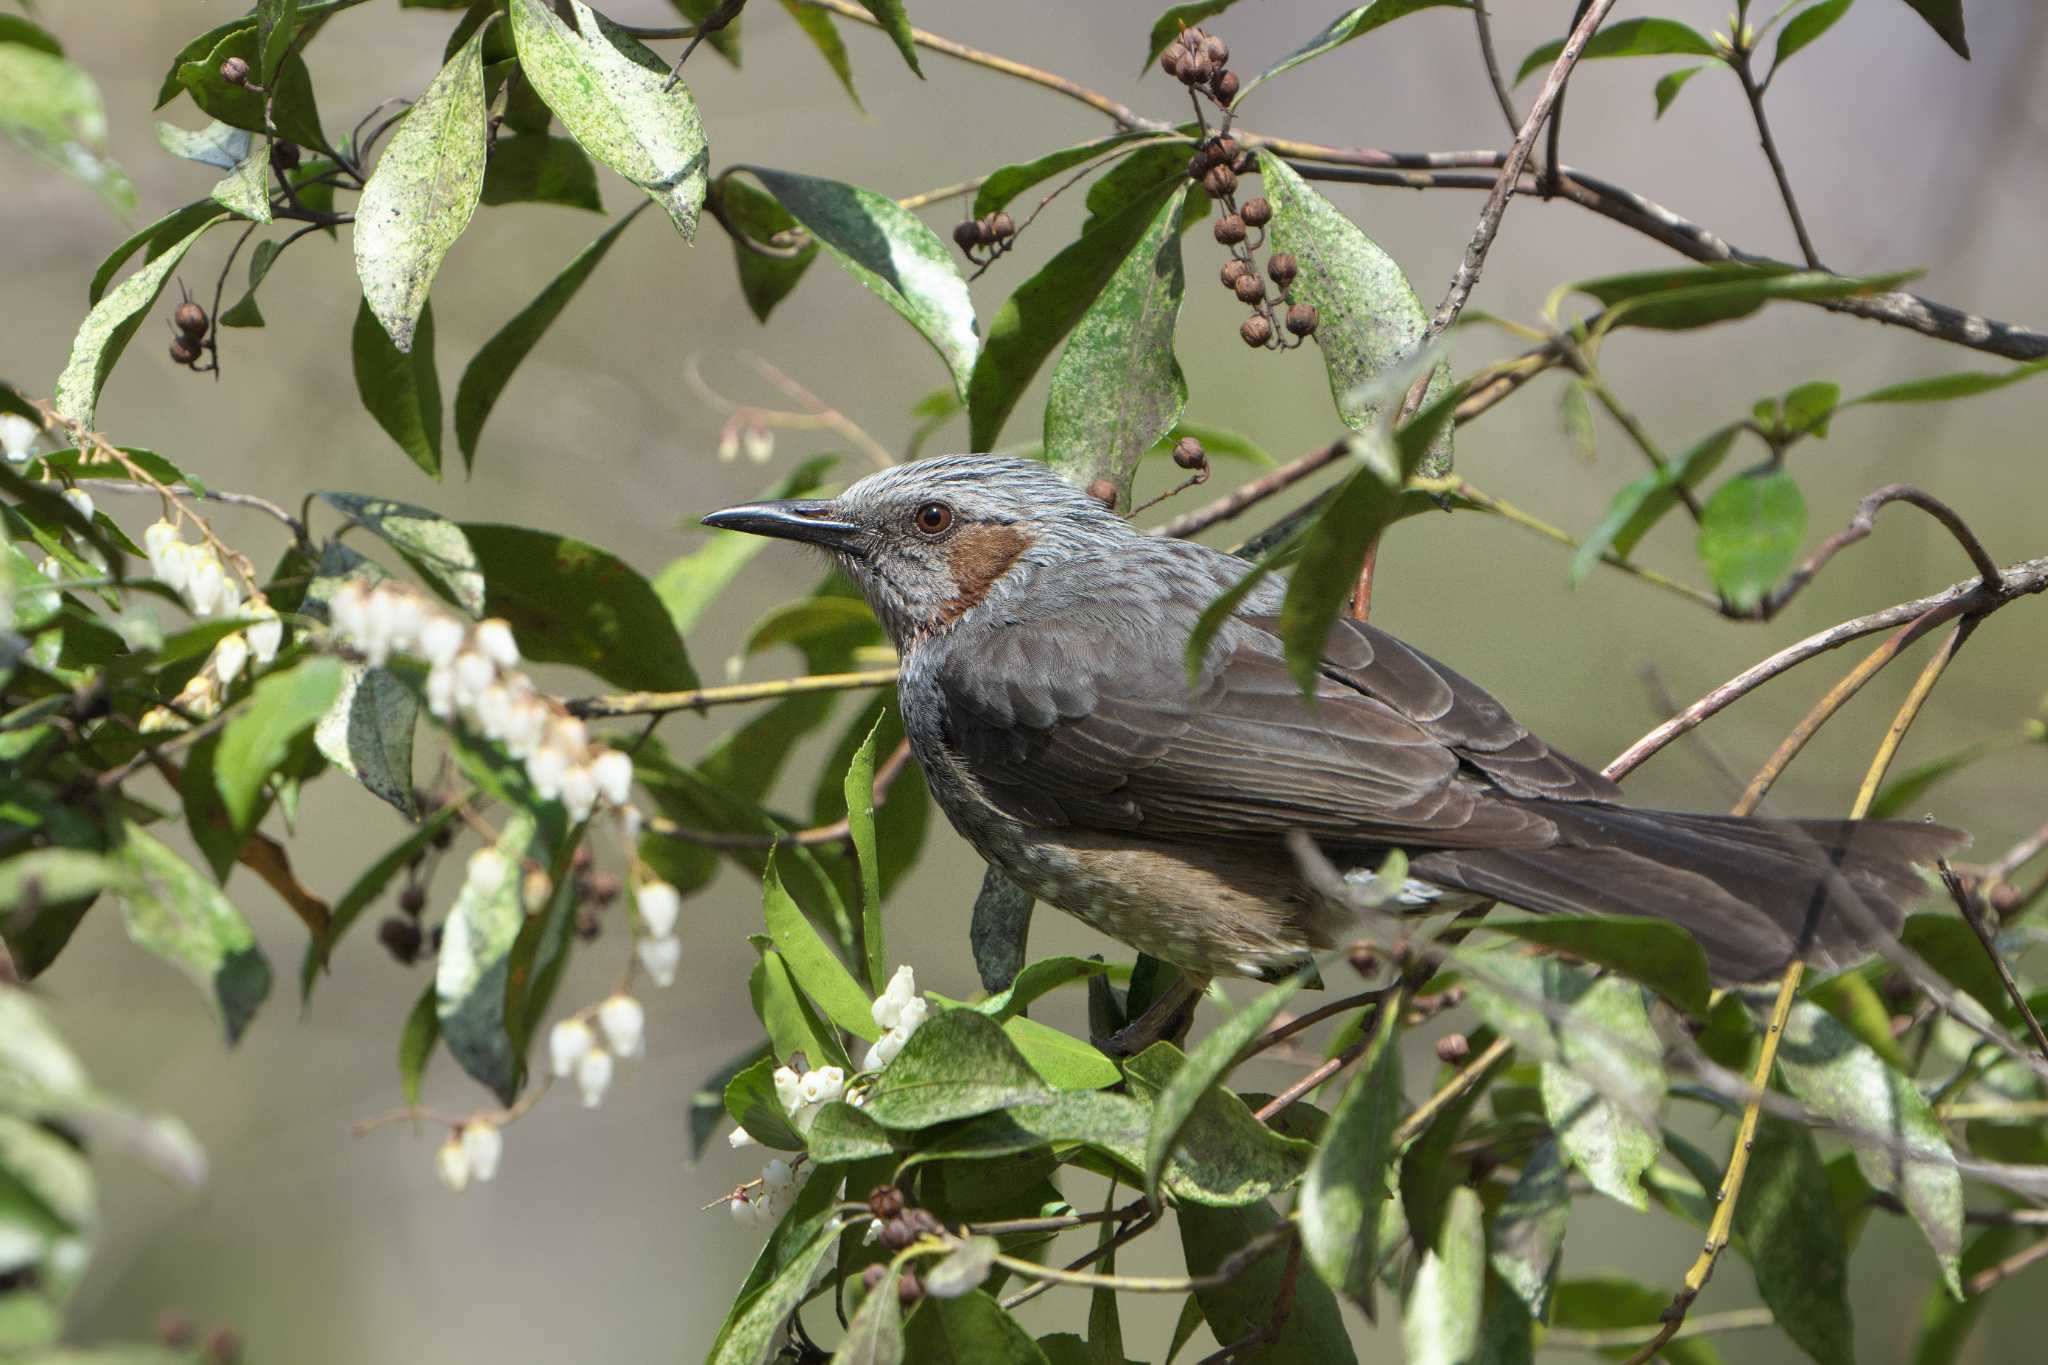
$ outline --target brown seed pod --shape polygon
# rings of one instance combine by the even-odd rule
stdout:
[[[1206,467],[1208,459],[1206,451],[1200,441],[1191,436],[1180,439],[1173,448],[1172,455],[1174,462],[1181,468],[1190,471]]]
[[[975,226],[977,243],[984,246],[993,244],[997,238],[994,229],[994,215],[990,214],[976,221]]]
[[[866,1267],[862,1274],[862,1284],[865,1292],[872,1292],[885,1276],[887,1268],[883,1263],[877,1262]]]
[[[1159,57],[1160,68],[1169,76],[1176,78],[1184,50],[1177,42],[1167,46]]]
[[[1198,149],[1190,158],[1188,165],[1188,172],[1190,179],[1197,181],[1202,180],[1212,164],[1206,149]]]
[[[199,346],[189,337],[182,334],[173,338],[169,346],[169,352],[174,363],[185,366],[191,366],[200,358]]]
[[[1233,256],[1228,258],[1221,269],[1220,278],[1225,287],[1234,289],[1238,278],[1251,272],[1253,268],[1249,262],[1239,257]]]
[[[231,56],[224,60],[219,67],[219,73],[223,81],[234,86],[246,85],[251,69],[249,63],[239,56]]]
[[[179,305],[173,316],[173,322],[179,331],[189,337],[198,338],[204,335],[208,327],[208,317],[203,307],[188,299]]]
[[[1203,44],[1204,55],[1214,64],[1220,67],[1228,62],[1230,52],[1228,45],[1219,37],[1211,35],[1206,37]]]
[[[952,234],[954,242],[964,251],[968,251],[979,243],[979,224],[971,219],[957,223]]]
[[[1299,337],[1307,337],[1316,331],[1319,321],[1319,314],[1314,305],[1304,302],[1297,302],[1289,308],[1285,322],[1288,331]]]
[[[1436,1041],[1435,1048],[1436,1055],[1441,1062],[1448,1065],[1455,1065],[1465,1060],[1471,1053],[1471,1041],[1464,1033],[1455,1032],[1446,1035]]]
[[[868,1200],[869,1209],[875,1218],[887,1221],[900,1215],[906,1205],[904,1193],[899,1187],[892,1185],[880,1185],[872,1190]]]
[[[1249,198],[1240,208],[1240,215],[1249,227],[1262,227],[1272,220],[1272,208],[1268,199],[1262,196]]]
[[[1117,490],[1115,484],[1106,477],[1092,481],[1086,490],[1089,496],[1107,507],[1114,509],[1117,499]]]
[[[242,1356],[242,1340],[232,1327],[223,1325],[215,1328],[209,1335],[201,1350],[201,1356],[206,1365],[237,1365]]]
[[[1227,105],[1233,101],[1240,89],[1240,80],[1235,72],[1224,70],[1215,75],[1209,83],[1211,92],[1219,103]]]
[[[1189,86],[1198,86],[1207,84],[1217,69],[1203,55],[1191,55],[1181,62],[1178,74],[1180,81]]]
[[[1240,244],[1245,240],[1246,228],[1243,219],[1234,213],[1218,219],[1213,228],[1213,234],[1217,242],[1227,246]]]
[[[884,1249],[892,1253],[903,1251],[918,1239],[918,1235],[903,1218],[898,1217],[884,1222],[883,1226],[878,1235],[877,1240]]]
[[[924,1287],[914,1271],[906,1268],[897,1280],[897,1292],[899,1305],[904,1308],[908,1308],[920,1301],[924,1295]]]
[[[1014,237],[1017,230],[1013,219],[1008,213],[999,211],[991,216],[989,220],[990,231],[995,239],[1001,241]]]
[[[281,139],[273,141],[270,156],[272,165],[280,170],[288,171],[297,168],[301,162],[301,149],[297,144]]]
[[[621,880],[616,874],[602,870],[592,872],[584,879],[580,897],[587,903],[600,908],[608,906],[616,901],[622,890]]]
[[[1212,198],[1221,199],[1234,193],[1237,183],[1235,174],[1225,165],[1214,165],[1205,174],[1203,180],[1204,189]]]
[[[1247,345],[1256,348],[1266,346],[1273,337],[1272,323],[1263,314],[1254,314],[1241,325],[1240,336]]]
[[[422,943],[422,934],[418,925],[411,920],[397,916],[390,916],[379,922],[378,939],[394,959],[403,965],[412,965],[418,959]]]
[[[1236,140],[1226,134],[1211,141],[1208,145],[1212,161],[1216,164],[1228,164],[1234,161],[1240,150]]]
[[[1268,276],[1283,289],[1287,288],[1297,276],[1298,271],[1297,262],[1292,254],[1284,252],[1275,252],[1269,258],[1267,268]]]
[[[414,883],[403,888],[399,900],[399,907],[406,915],[416,917],[422,913],[426,903],[426,890],[421,885]]]
[[[1264,297],[1264,284],[1253,271],[1247,269],[1234,281],[1233,290],[1239,300],[1247,304],[1254,304]]]

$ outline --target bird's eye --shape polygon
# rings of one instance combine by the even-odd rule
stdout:
[[[928,502],[918,507],[914,518],[917,529],[928,536],[936,536],[945,532],[953,522],[953,511],[947,504],[939,502]]]

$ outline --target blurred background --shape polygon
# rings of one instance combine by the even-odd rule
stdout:
[[[594,1114],[555,1095],[510,1131],[498,1182],[453,1198],[433,1178],[433,1134],[393,1127],[357,1140],[349,1123],[398,1103],[395,1039],[423,979],[357,932],[302,1015],[289,985],[304,933],[265,887],[241,870],[229,885],[280,972],[273,999],[232,1054],[189,984],[126,942],[110,906],[95,912],[39,990],[102,1084],[190,1121],[212,1156],[215,1178],[195,1194],[112,1160],[102,1163],[107,1231],[75,1318],[81,1341],[144,1333],[163,1307],[234,1325],[263,1362],[700,1359],[761,1236],[704,1205],[756,1172],[758,1152],[687,1161],[686,1101],[704,1074],[759,1035],[745,997],[759,897],[732,872],[687,906],[684,980],[650,996],[649,1047]],[[346,342],[358,298],[346,242],[293,249],[264,288],[268,330],[225,333],[220,382],[173,368],[151,323],[106,388],[99,423],[117,441],[150,443],[210,484],[296,503],[314,487],[386,494],[463,518],[547,526],[607,546],[649,575],[699,542],[698,514],[757,492],[823,444],[783,431],[767,467],[714,457],[721,419],[681,382],[687,357],[734,399],[779,402],[735,352],[757,351],[896,450],[945,371],[924,342],[842,274],[821,263],[764,328],[745,313],[724,234],[707,221],[693,250],[649,216],[627,235],[518,374],[485,432],[474,478],[430,482],[359,407]],[[1928,296],[2021,323],[2048,322],[2040,224],[2048,210],[2048,11],[1981,0],[1966,5],[1974,62],[1958,60],[1899,0],[1867,0],[1788,69],[1769,100],[1777,137],[1823,259],[1850,273],[1922,267]],[[1897,508],[1773,624],[1728,624],[1613,572],[1567,588],[1568,551],[1474,513],[1406,521],[1385,546],[1373,618],[1486,684],[1553,742],[1598,764],[1662,717],[1644,669],[1682,701],[1823,624],[1944,587],[1968,572],[1951,540]],[[762,4],[745,17],[743,72],[702,50],[688,67],[718,166],[755,161],[905,196],[1106,132],[1081,105],[926,52],[920,82],[873,29],[843,24],[867,113],[858,113],[782,10]],[[63,364],[94,267],[132,228],[205,193],[215,174],[157,149],[149,103],[181,43],[240,10],[225,0],[101,0],[38,9],[105,91],[113,148],[141,192],[137,225],[115,222],[91,193],[0,145],[0,238],[8,254],[0,375],[45,394]],[[1874,485],[1907,479],[1950,501],[2002,562],[2048,551],[2040,446],[2048,389],[2021,385],[1964,404],[1852,411],[1794,453],[1817,541]],[[1784,304],[1728,331],[1622,336],[1603,355],[1606,377],[1673,451],[1801,380],[1833,379],[1849,394],[1908,378],[2005,362],[1814,309]],[[1747,250],[1796,251],[1733,76],[1707,71],[1654,123],[1651,84],[1679,59],[1590,62],[1571,85],[1564,159],[1664,203]],[[1505,146],[1466,13],[1443,9],[1401,21],[1260,89],[1242,121],[1268,134],[1406,150]],[[1316,356],[1249,354],[1234,336],[1241,309],[1210,281],[1222,255],[1201,230],[1187,238],[1190,290],[1179,338],[1193,419],[1236,429],[1285,460],[1338,432]],[[914,23],[1064,74],[1164,118],[1185,113],[1181,92],[1139,63],[1160,2],[918,0]],[[1562,432],[1551,377],[1458,434],[1459,471],[1547,520],[1583,533],[1640,464],[1603,416],[1592,462]],[[444,393],[479,345],[603,227],[594,214],[523,205],[480,214],[437,280],[435,309]],[[1515,201],[1472,306],[1531,321],[1557,283],[1678,258],[1571,205]],[[1950,674],[1899,760],[1906,765],[2022,723],[2048,688],[2042,609],[2025,604],[1988,622]],[[338,16],[310,54],[329,132],[432,77],[453,15],[379,6]],[[964,928],[981,868],[949,830],[934,828],[929,853],[893,902],[891,951],[930,989],[961,997],[976,986]],[[1436,302],[1468,237],[1480,195],[1324,186]],[[1859,1245],[1853,1279],[1862,1360],[1904,1360],[1934,1276],[1931,1257],[1904,1219],[1877,1217]],[[396,815],[349,783],[313,788],[291,846],[302,876],[330,897],[403,832]],[[1698,1245],[1689,1227],[1607,1204],[1582,1208],[1566,1245],[1566,1276],[1620,1273],[1669,1287]],[[1841,811],[1913,667],[1870,686],[1777,786],[1783,812]],[[2043,752],[1986,761],[1938,790],[1929,807],[1993,855],[2043,819]],[[714,683],[761,611],[810,590],[813,561],[771,549],[688,642],[700,673]],[[1746,775],[1847,660],[1778,681],[1706,728],[1706,743]],[[1248,0],[1216,23],[1243,71],[1259,70],[1331,19],[1334,0]],[[1709,756],[1681,744],[1630,781],[1641,801],[1712,809],[1733,797]],[[2048,1310],[2021,1291],[1996,1296],[1969,1360],[2037,1359]],[[1080,220],[1074,193],[973,289],[984,320]],[[1570,4],[1496,3],[1504,63],[1562,31]],[[567,1008],[607,992],[628,946],[617,930],[580,951],[556,1000]],[[1642,561],[1698,581],[1690,535],[1673,517],[1642,547]],[[214,523],[262,564],[281,547],[269,521],[218,508]],[[1032,953],[1104,951],[1107,942],[1041,909]],[[428,1075],[427,1102],[460,1112],[488,1100],[443,1058]],[[720,711],[667,724],[669,744],[694,756],[744,713]],[[1126,1317],[1133,1354],[1163,1357],[1170,1305]],[[1754,1302],[1747,1268],[1728,1257],[1702,1309]],[[1725,0],[1669,0],[1657,10],[1706,30],[1726,23]],[[183,264],[185,282],[209,286],[229,237],[214,235]],[[1766,1332],[1728,1339],[1731,1359],[1798,1359]],[[1468,329],[1453,358],[1461,373],[1497,353],[1497,334]],[[660,0],[619,0],[608,12],[631,23],[678,22]],[[1039,1331],[1080,1311],[1052,1294],[1026,1310]],[[1167,1270],[1178,1254],[1169,1235],[1122,1267]],[[1246,473],[1224,462],[1218,482],[1153,514],[1179,512]],[[1039,407],[1027,398],[1004,439],[1035,439]],[[797,658],[768,653],[739,676],[800,672]],[[1277,1088],[1296,1073],[1265,1065],[1242,1081]],[[195,128],[205,120],[182,98],[159,115]],[[817,746],[781,790],[808,792]],[[150,508],[104,503],[138,534]],[[1078,993],[1048,1016],[1078,1028]],[[959,205],[927,214],[943,235]],[[632,195],[605,178],[614,212]]]

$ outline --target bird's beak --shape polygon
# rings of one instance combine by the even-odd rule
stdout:
[[[709,527],[801,542],[842,553],[858,555],[864,552],[864,533],[861,527],[840,519],[838,506],[830,500],[788,499],[742,504],[716,511],[701,519]]]

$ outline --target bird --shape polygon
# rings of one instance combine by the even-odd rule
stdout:
[[[1289,670],[1278,624],[1287,580],[1275,572],[1245,590],[1191,669],[1188,648],[1202,614],[1253,571],[1249,562],[1192,541],[1149,535],[1041,462],[988,455],[946,455],[893,466],[857,480],[836,497],[749,502],[705,515],[704,525],[797,542],[826,552],[865,597],[900,657],[898,695],[906,737],[936,802],[981,857],[1024,891],[1184,973],[1176,1008],[1216,975],[1277,981],[1360,935],[1357,903],[1312,874],[1292,846],[1305,836],[1352,887],[1368,885],[1394,849],[1407,856],[1402,884],[1378,889],[1408,911],[1452,910],[1498,901],[1536,913],[1650,916],[1676,924],[1698,942],[1717,986],[1774,979],[1797,960],[1829,970],[1865,960],[1899,930],[1905,912],[1928,888],[1917,870],[1968,842],[1960,831],[1927,822],[1743,817],[1633,808],[1614,781],[1543,742],[1478,685],[1381,628],[1344,617],[1328,631],[1310,691]],[[1164,998],[1125,1039],[1135,1047],[1171,1016]]]

